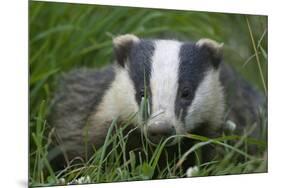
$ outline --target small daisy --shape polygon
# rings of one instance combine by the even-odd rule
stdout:
[[[186,172],[187,177],[193,177],[197,175],[199,171],[199,168],[197,166],[193,166],[193,167],[188,168]]]
[[[83,176],[77,179],[75,179],[69,183],[67,184],[83,184],[92,183],[90,177],[88,176],[84,177],[86,176]]]
[[[236,125],[233,121],[229,120],[227,120],[225,124],[225,129],[232,132],[233,131],[236,129]]]

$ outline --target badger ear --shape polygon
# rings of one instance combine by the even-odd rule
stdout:
[[[123,67],[125,66],[125,63],[128,57],[130,50],[134,43],[138,42],[139,40],[140,39],[136,36],[132,34],[124,34],[126,35],[121,35],[114,38],[113,40],[114,50],[115,56],[117,63]]]
[[[223,43],[219,43],[213,40],[205,38],[198,40],[196,44],[199,48],[200,48],[204,49],[208,51],[211,59],[211,62],[215,68],[218,68],[222,59],[223,53]]]

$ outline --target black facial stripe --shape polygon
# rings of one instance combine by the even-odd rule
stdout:
[[[188,107],[191,103],[194,98],[197,88],[201,81],[203,80],[204,74],[207,70],[211,68],[208,52],[206,50],[198,48],[194,43],[184,43],[181,47],[179,56],[180,62],[179,68],[178,87],[177,95],[175,103],[175,113],[177,117],[184,121],[184,119],[187,114]],[[181,96],[182,92],[185,88],[189,88],[190,92],[191,92],[190,96],[187,100],[183,100]]]
[[[141,40],[141,41],[133,45],[129,55],[129,73],[132,80],[133,81],[136,92],[136,101],[137,101],[139,105],[141,101],[141,96],[139,96],[139,94],[144,87],[144,82],[146,83],[146,87],[148,96],[151,94],[150,87],[149,81],[150,83],[151,65],[151,60],[154,50],[154,45],[152,41],[146,40]],[[150,105],[151,103],[151,97],[149,97],[150,101]]]

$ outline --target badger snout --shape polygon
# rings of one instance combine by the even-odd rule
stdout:
[[[171,136],[175,135],[176,133],[176,131],[173,125],[170,124],[172,123],[166,122],[155,122],[151,124],[147,127],[147,136],[149,140],[150,141],[155,144],[157,144],[162,140],[164,140]]]

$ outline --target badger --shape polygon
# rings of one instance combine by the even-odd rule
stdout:
[[[130,128],[136,130],[132,137],[130,144],[138,147],[140,134],[145,134],[150,143],[156,145],[162,141],[175,135],[183,135],[191,133],[212,137],[220,135],[225,126],[225,122],[229,121],[237,125],[235,130],[239,135],[249,125],[259,122],[259,107],[265,103],[265,97],[241,77],[233,68],[223,63],[223,44],[210,39],[201,39],[196,42],[185,42],[167,39],[142,39],[132,34],[126,34],[113,38],[113,45],[115,58],[113,64],[99,70],[94,70],[87,68],[78,69],[63,75],[60,80],[60,85],[55,95],[50,117],[50,123],[54,128],[60,141],[60,145],[69,160],[79,156],[92,155],[95,149],[102,147],[111,124],[114,119],[124,123],[131,115],[139,111],[144,97],[148,98],[149,116],[144,124],[141,115],[136,115],[131,122]],[[192,146],[192,142],[179,139],[172,139],[166,146],[171,149],[179,141],[187,149]],[[84,130],[87,125],[89,143],[87,155],[85,152]]]

